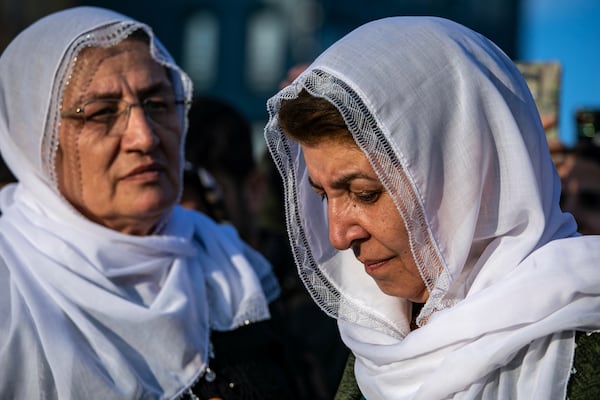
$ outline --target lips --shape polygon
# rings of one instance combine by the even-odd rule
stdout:
[[[360,260],[363,264],[365,268],[365,271],[369,274],[373,273],[377,270],[386,265],[388,261],[392,259],[392,257],[387,258],[374,260]]]
[[[165,168],[157,163],[151,163],[139,166],[130,171],[128,174],[123,177],[123,179],[130,179],[139,177],[156,175]]]

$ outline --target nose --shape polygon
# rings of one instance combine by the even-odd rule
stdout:
[[[125,126],[122,128],[123,136],[122,143],[127,149],[137,151],[148,152],[158,145],[160,141],[142,107],[138,104],[130,104],[123,117]]]
[[[362,225],[359,218],[355,215],[352,207],[339,204],[334,201],[328,201],[328,208],[329,240],[334,247],[339,250],[344,250],[365,240],[369,237],[369,233]]]

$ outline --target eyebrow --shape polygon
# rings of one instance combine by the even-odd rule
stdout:
[[[143,88],[135,94],[142,99],[155,94],[160,93],[164,91],[174,95],[174,91],[171,85],[163,81],[159,81],[154,83],[147,87]],[[81,101],[87,101],[97,99],[106,99],[119,98],[123,95],[121,91],[110,91],[106,92],[92,92]]]
[[[353,180],[360,179],[364,179],[375,182],[378,181],[371,176],[361,172],[349,173],[351,174],[344,175],[332,182],[331,187],[334,189],[344,189],[348,187]],[[315,189],[319,190],[323,190],[323,187],[315,183],[309,175],[308,180],[309,184]]]
[[[161,81],[155,83],[147,88],[140,90],[138,94],[142,97],[145,97],[165,91],[170,93],[174,95],[175,91],[170,81],[165,82]]]

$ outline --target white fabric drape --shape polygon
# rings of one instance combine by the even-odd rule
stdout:
[[[265,129],[266,142],[284,180],[288,229],[300,274],[315,301],[338,322],[343,339],[357,357],[355,372],[360,387],[367,399],[526,398],[564,399],[573,353],[573,330],[597,330],[600,326],[600,237],[578,237],[573,217],[559,209],[560,183],[551,161],[536,106],[519,71],[500,49],[480,35],[453,22],[436,17],[394,17],[368,23],[347,35],[324,52],[291,84],[268,101],[270,119]],[[431,295],[417,318],[420,328],[409,333],[410,303],[383,294],[349,251],[337,251],[329,244],[325,206],[310,188],[300,146],[281,134],[276,114],[282,99],[295,97],[302,88],[316,96],[326,98],[339,109],[355,139],[393,199],[407,227],[412,253]]]
[[[210,330],[230,330],[247,323],[269,318],[268,303],[278,295],[279,287],[266,260],[243,243],[231,227],[218,225],[205,216],[176,206],[165,217],[161,230],[154,235],[142,237],[122,234],[91,222],[80,215],[58,194],[53,167],[59,120],[58,111],[63,87],[78,50],[88,45],[114,45],[139,28],[151,36],[153,57],[170,69],[177,96],[190,100],[192,84],[153,35],[149,27],[119,14],[93,7],[81,7],[60,12],[40,20],[14,40],[0,58],[0,151],[19,182],[0,191],[0,389],[0,398],[31,399],[167,399],[176,397],[199,377],[206,367]]]

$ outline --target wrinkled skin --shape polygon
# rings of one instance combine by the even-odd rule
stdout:
[[[429,295],[411,253],[405,225],[396,207],[372,168],[364,153],[355,145],[344,141],[326,140],[314,145],[301,145],[313,189],[327,202],[330,241],[335,248],[341,250],[352,248],[357,258],[364,266],[367,273],[373,278],[380,289],[386,294],[407,299],[417,303],[424,303]]]
[[[159,126],[147,119],[141,107],[132,107],[121,131],[102,135],[90,128],[90,124],[80,120],[63,118],[61,124],[56,165],[59,189],[65,198],[87,218],[109,228],[128,234],[147,235],[177,200],[180,186],[180,167],[181,121],[175,116],[168,126]],[[149,53],[148,45],[142,40],[128,39],[111,48],[89,48],[80,53],[72,78],[65,90],[62,107],[63,111],[73,109],[92,99],[104,97],[122,99],[130,103],[136,103],[145,99],[164,96],[173,96],[173,89],[164,67],[155,62]]]

